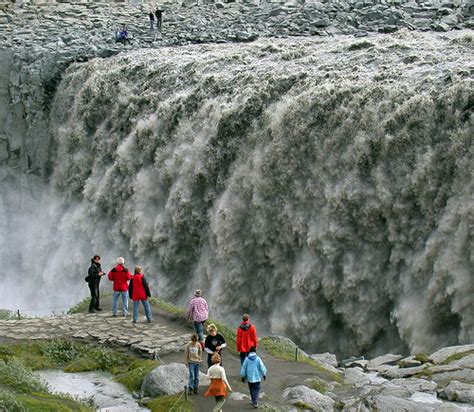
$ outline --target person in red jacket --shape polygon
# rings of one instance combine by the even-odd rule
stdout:
[[[108,274],[108,279],[113,282],[113,304],[112,308],[113,316],[116,317],[117,315],[117,309],[118,299],[120,295],[122,298],[122,311],[124,319],[128,313],[128,283],[131,278],[131,274],[128,270],[124,265],[124,258],[120,256],[117,260],[117,264]]]
[[[140,301],[143,305],[145,313],[148,323],[152,323],[152,314],[150,305],[147,298],[151,296],[149,285],[142,272],[142,268],[139,266],[135,267],[134,275],[131,280],[129,286],[129,295],[133,302],[133,323],[137,323],[138,317],[138,312]]]
[[[239,326],[237,329],[237,333],[236,344],[237,350],[240,354],[241,365],[244,363],[245,359],[248,355],[252,347],[257,348],[258,344],[257,332],[255,326],[250,323],[250,318],[248,314],[244,314],[242,317],[243,322]]]

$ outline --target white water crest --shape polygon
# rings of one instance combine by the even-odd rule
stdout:
[[[236,324],[242,312],[250,312],[259,329],[289,336],[311,352],[362,353],[378,354],[393,351],[428,351],[444,345],[474,341],[473,231],[474,221],[473,142],[473,44],[468,32],[442,34],[401,32],[391,36],[267,39],[248,44],[204,45],[138,51],[70,66],[60,83],[51,109],[50,186],[62,209],[54,215],[63,227],[58,250],[49,252],[56,270],[71,263],[70,252],[77,268],[63,273],[65,281],[78,286],[92,253],[107,255],[110,266],[119,254],[145,267],[157,294],[182,305],[196,286],[204,290],[214,316]]]

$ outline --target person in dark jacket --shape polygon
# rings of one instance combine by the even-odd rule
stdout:
[[[128,313],[128,289],[129,285],[128,283],[131,278],[131,274],[128,270],[124,265],[124,258],[120,256],[117,260],[117,264],[108,274],[109,280],[113,282],[113,303],[112,308],[113,316],[116,317],[117,315],[117,309],[119,296],[123,297],[122,298],[122,311],[124,319]]]
[[[164,11],[158,8],[155,10],[155,14],[157,22],[156,24],[157,30],[160,30],[161,32],[162,22],[162,15]]]
[[[148,299],[151,295],[149,285],[144,275],[140,266],[135,267],[134,275],[130,281],[129,288],[129,295],[133,302],[133,323],[137,323],[138,317],[138,311],[140,302],[142,303],[148,323],[152,323],[152,313],[150,305]]]
[[[150,27],[150,29],[153,30],[154,28],[154,23],[155,17],[153,12],[151,10],[149,13]]]
[[[221,361],[220,365],[222,366],[222,349],[226,347],[226,342],[223,336],[217,332],[217,328],[215,324],[209,324],[207,328],[208,335],[206,336],[205,343],[205,351],[208,355],[207,363],[209,369],[212,365],[212,356],[216,353],[221,356]]]
[[[99,291],[100,278],[106,274],[102,270],[100,262],[100,256],[95,254],[91,260],[91,264],[88,270],[88,276],[86,277],[90,291],[91,295],[91,299],[89,307],[89,313],[94,313],[97,311],[101,311],[99,300],[100,296]]]

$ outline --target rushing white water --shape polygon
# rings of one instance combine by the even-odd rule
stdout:
[[[473,117],[472,37],[466,32],[443,34],[401,32],[395,35],[360,38],[336,37],[325,39],[264,40],[244,45],[205,45],[142,51],[71,66],[63,76],[51,110],[51,188],[49,215],[56,223],[46,228],[42,219],[40,244],[45,246],[51,267],[36,274],[51,283],[51,273],[61,273],[53,284],[80,285],[90,254],[100,253],[111,266],[114,257],[124,254],[129,262],[144,264],[158,294],[182,304],[195,287],[202,287],[215,315],[235,323],[242,312],[250,311],[261,330],[288,335],[313,352],[328,351],[347,354],[430,350],[446,344],[470,342],[474,339],[473,264]]]

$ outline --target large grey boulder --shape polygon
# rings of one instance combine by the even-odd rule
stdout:
[[[357,388],[361,387],[370,383],[370,379],[368,375],[361,370],[360,368],[356,367],[344,370],[344,379],[345,383],[353,386]]]
[[[431,392],[435,391],[438,386],[435,382],[429,381],[425,379],[409,378],[405,379],[393,379],[391,382],[392,384],[405,387],[410,389],[414,391],[425,392]]]
[[[180,393],[188,383],[189,372],[187,367],[184,364],[173,363],[165,365],[161,365],[150,372],[145,378],[142,384],[141,391],[142,396],[145,395],[155,396],[162,395],[170,395]],[[204,374],[200,372],[200,385],[204,385],[208,384],[208,380]]]
[[[450,365],[459,367],[464,368],[474,369],[474,354],[472,354],[464,357],[455,361],[451,362]]]
[[[467,352],[474,352],[474,344],[469,344],[467,345],[461,345],[446,347],[439,350],[430,355],[429,358],[435,363],[441,363],[445,361],[450,357],[456,354],[459,354]]]
[[[458,370],[449,372],[436,373],[431,376],[432,380],[439,384],[445,385],[454,380],[466,383],[470,383],[474,382],[474,369],[462,369]]]
[[[387,412],[433,412],[433,406],[428,406],[420,403],[398,398],[393,396],[386,396],[378,395],[373,397],[372,401],[374,410],[382,411]]]
[[[403,357],[402,355],[388,354],[386,355],[380,356],[373,359],[368,362],[367,367],[368,370],[374,369],[382,365],[391,365],[402,359]]]
[[[332,354],[328,352],[324,352],[326,353],[316,354],[310,355],[310,358],[319,362],[325,364],[332,366],[336,368],[338,365],[336,355]]]
[[[297,406],[304,407],[306,406],[311,408],[316,411],[324,411],[333,412],[335,403],[331,398],[322,394],[315,390],[309,388],[303,385],[297,386],[285,389],[283,393],[283,397],[287,402]]]
[[[467,403],[474,403],[474,385],[465,383],[462,383],[458,381],[450,381],[452,382],[437,394],[441,398],[453,401]]]

